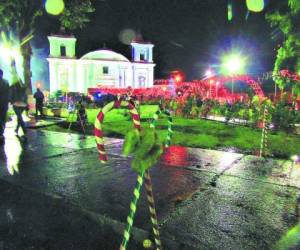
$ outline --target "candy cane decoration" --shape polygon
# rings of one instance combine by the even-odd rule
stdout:
[[[160,108],[159,110],[157,110],[153,117],[152,122],[151,120],[150,126],[151,128],[155,128],[157,120],[158,120],[159,116],[161,113],[165,113],[168,117],[168,130],[167,139],[165,143],[165,147],[169,147],[171,143],[171,139],[173,134],[172,126],[173,124],[173,120],[171,116],[170,111],[167,109],[166,108],[163,112]]]
[[[159,227],[157,217],[155,206],[154,198],[152,188],[152,184],[149,171],[148,169],[145,173],[145,184],[150,213],[151,219],[153,225],[154,241],[155,239],[156,248],[157,250],[161,250],[162,249],[159,231]],[[153,119],[150,125],[151,128],[155,128],[157,120],[158,120],[160,114],[163,112],[168,116],[168,129],[167,140],[165,144],[166,147],[169,147],[171,143],[171,140],[173,132],[172,128],[173,120],[170,113],[167,109],[163,111],[160,109],[158,110],[157,110],[153,117]]]
[[[134,195],[133,199],[130,204],[130,210],[129,214],[127,218],[127,224],[124,231],[123,238],[120,248],[120,250],[126,250],[126,248],[130,238],[130,235],[133,224],[133,222],[136,210],[138,200],[139,200],[141,188],[143,183],[143,179],[144,173],[142,173],[138,175],[136,185],[134,189]]]
[[[266,109],[265,115],[266,113],[265,126],[264,142],[264,156],[267,156],[268,144],[268,136],[269,122],[268,118],[269,112],[268,114],[268,109],[267,107],[266,107],[265,111]]]
[[[104,105],[103,109],[98,113],[98,115],[94,125],[95,126],[94,131],[95,136],[98,150],[99,154],[99,158],[102,163],[103,163],[107,162],[108,158],[104,147],[104,141],[102,128],[102,124],[106,113],[110,111],[115,108],[126,107],[129,109],[134,125],[134,127],[140,130],[141,126],[140,125],[140,117],[136,109],[132,103],[125,101],[118,100],[116,101],[108,103],[105,107]]]
[[[264,108],[263,122],[263,126],[261,139],[260,150],[260,157],[266,156],[266,152],[268,145],[268,132],[269,124],[268,117],[266,116],[270,115],[268,113],[268,108],[266,105]]]
[[[120,250],[126,250],[127,245],[129,241],[132,228],[138,200],[139,200],[141,188],[143,183],[144,173],[145,175],[145,184],[147,195],[147,197],[153,229],[155,241],[156,247],[157,245],[157,250],[161,250],[161,243],[159,233],[159,229],[155,207],[151,180],[149,171],[148,170],[139,174],[138,173],[136,185],[134,189],[134,195],[133,199],[130,204],[130,210],[129,214],[127,218],[127,224],[124,231],[123,238],[120,248]],[[108,159],[104,147],[103,133],[101,124],[103,123],[104,118],[105,114],[115,108],[123,107],[127,107],[130,111],[135,128],[139,130],[141,129],[140,122],[140,118],[138,113],[133,104],[129,103],[131,102],[117,100],[106,105],[99,113],[95,122],[95,134],[100,161],[105,163]],[[164,112],[169,116],[169,123],[167,141],[166,146],[169,146],[172,134],[172,119],[168,110]]]
[[[145,170],[145,185],[146,189],[147,197],[149,208],[151,220],[153,227],[152,227],[154,235],[154,239],[156,246],[157,250],[161,250],[162,249],[160,237],[158,221],[156,212],[154,198],[152,188],[152,184],[150,174],[148,169],[146,172]]]

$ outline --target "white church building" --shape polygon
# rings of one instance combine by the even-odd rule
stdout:
[[[87,93],[88,88],[104,87],[123,88],[130,87],[135,88],[152,87],[154,79],[154,69],[155,65],[153,62],[153,44],[134,40],[131,44],[132,50],[132,61],[129,61],[125,56],[107,49],[103,49],[87,53],[78,60],[75,53],[76,45],[76,38],[72,36],[53,35],[48,37],[50,45],[50,54],[48,60],[49,64],[50,86],[50,92],[61,90],[71,92]]]

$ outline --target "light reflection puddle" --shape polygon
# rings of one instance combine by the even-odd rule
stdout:
[[[4,149],[6,157],[6,161],[7,169],[10,175],[14,175],[14,173],[19,173],[19,167],[20,157],[22,153],[23,149],[19,140],[13,139],[15,140],[6,140],[5,143]]]

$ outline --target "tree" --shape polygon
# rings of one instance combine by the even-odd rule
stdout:
[[[38,19],[47,15],[44,9],[43,0],[16,0],[10,1],[4,0],[0,0],[0,16],[1,30],[9,39],[11,44],[14,42],[11,40],[17,40],[19,44],[22,57],[23,57],[23,63],[24,81],[27,87],[27,92],[32,93],[30,64],[32,53],[32,48],[29,40],[32,36],[37,28],[37,21]],[[60,24],[68,30],[74,30],[78,28],[82,28],[89,22],[88,13],[95,11],[90,0],[64,0],[65,6],[64,10],[58,18]]]
[[[284,38],[282,46],[279,47],[277,51],[277,55],[274,66],[273,72],[276,77],[274,79],[277,85],[282,89],[284,89],[291,86],[294,90],[294,94],[299,94],[299,83],[291,81],[287,78],[279,76],[279,71],[283,69],[288,69],[299,74],[300,72],[300,28],[299,24],[300,20],[300,0],[288,0],[286,4],[283,8],[272,13],[267,13],[266,16],[267,22],[268,20],[272,28],[273,27],[279,28],[282,33]]]

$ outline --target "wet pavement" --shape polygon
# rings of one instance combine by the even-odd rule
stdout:
[[[106,149],[109,155],[109,162],[104,165],[100,164],[93,136],[83,138],[79,135],[46,131],[35,129],[29,129],[27,142],[13,134],[13,127],[7,126],[5,144],[0,150],[0,249],[118,249],[122,236],[137,175],[130,168],[130,158],[124,158],[121,154],[122,140],[106,138]],[[300,166],[287,161],[260,158],[233,153],[173,146],[166,150],[159,163],[151,169],[151,174],[158,217],[161,227],[162,244],[165,249],[271,249],[284,233],[298,223],[300,214],[297,199],[300,195]],[[142,244],[143,240],[148,238],[152,239],[150,218],[144,189],[135,216],[133,233],[128,249],[143,249]]]

